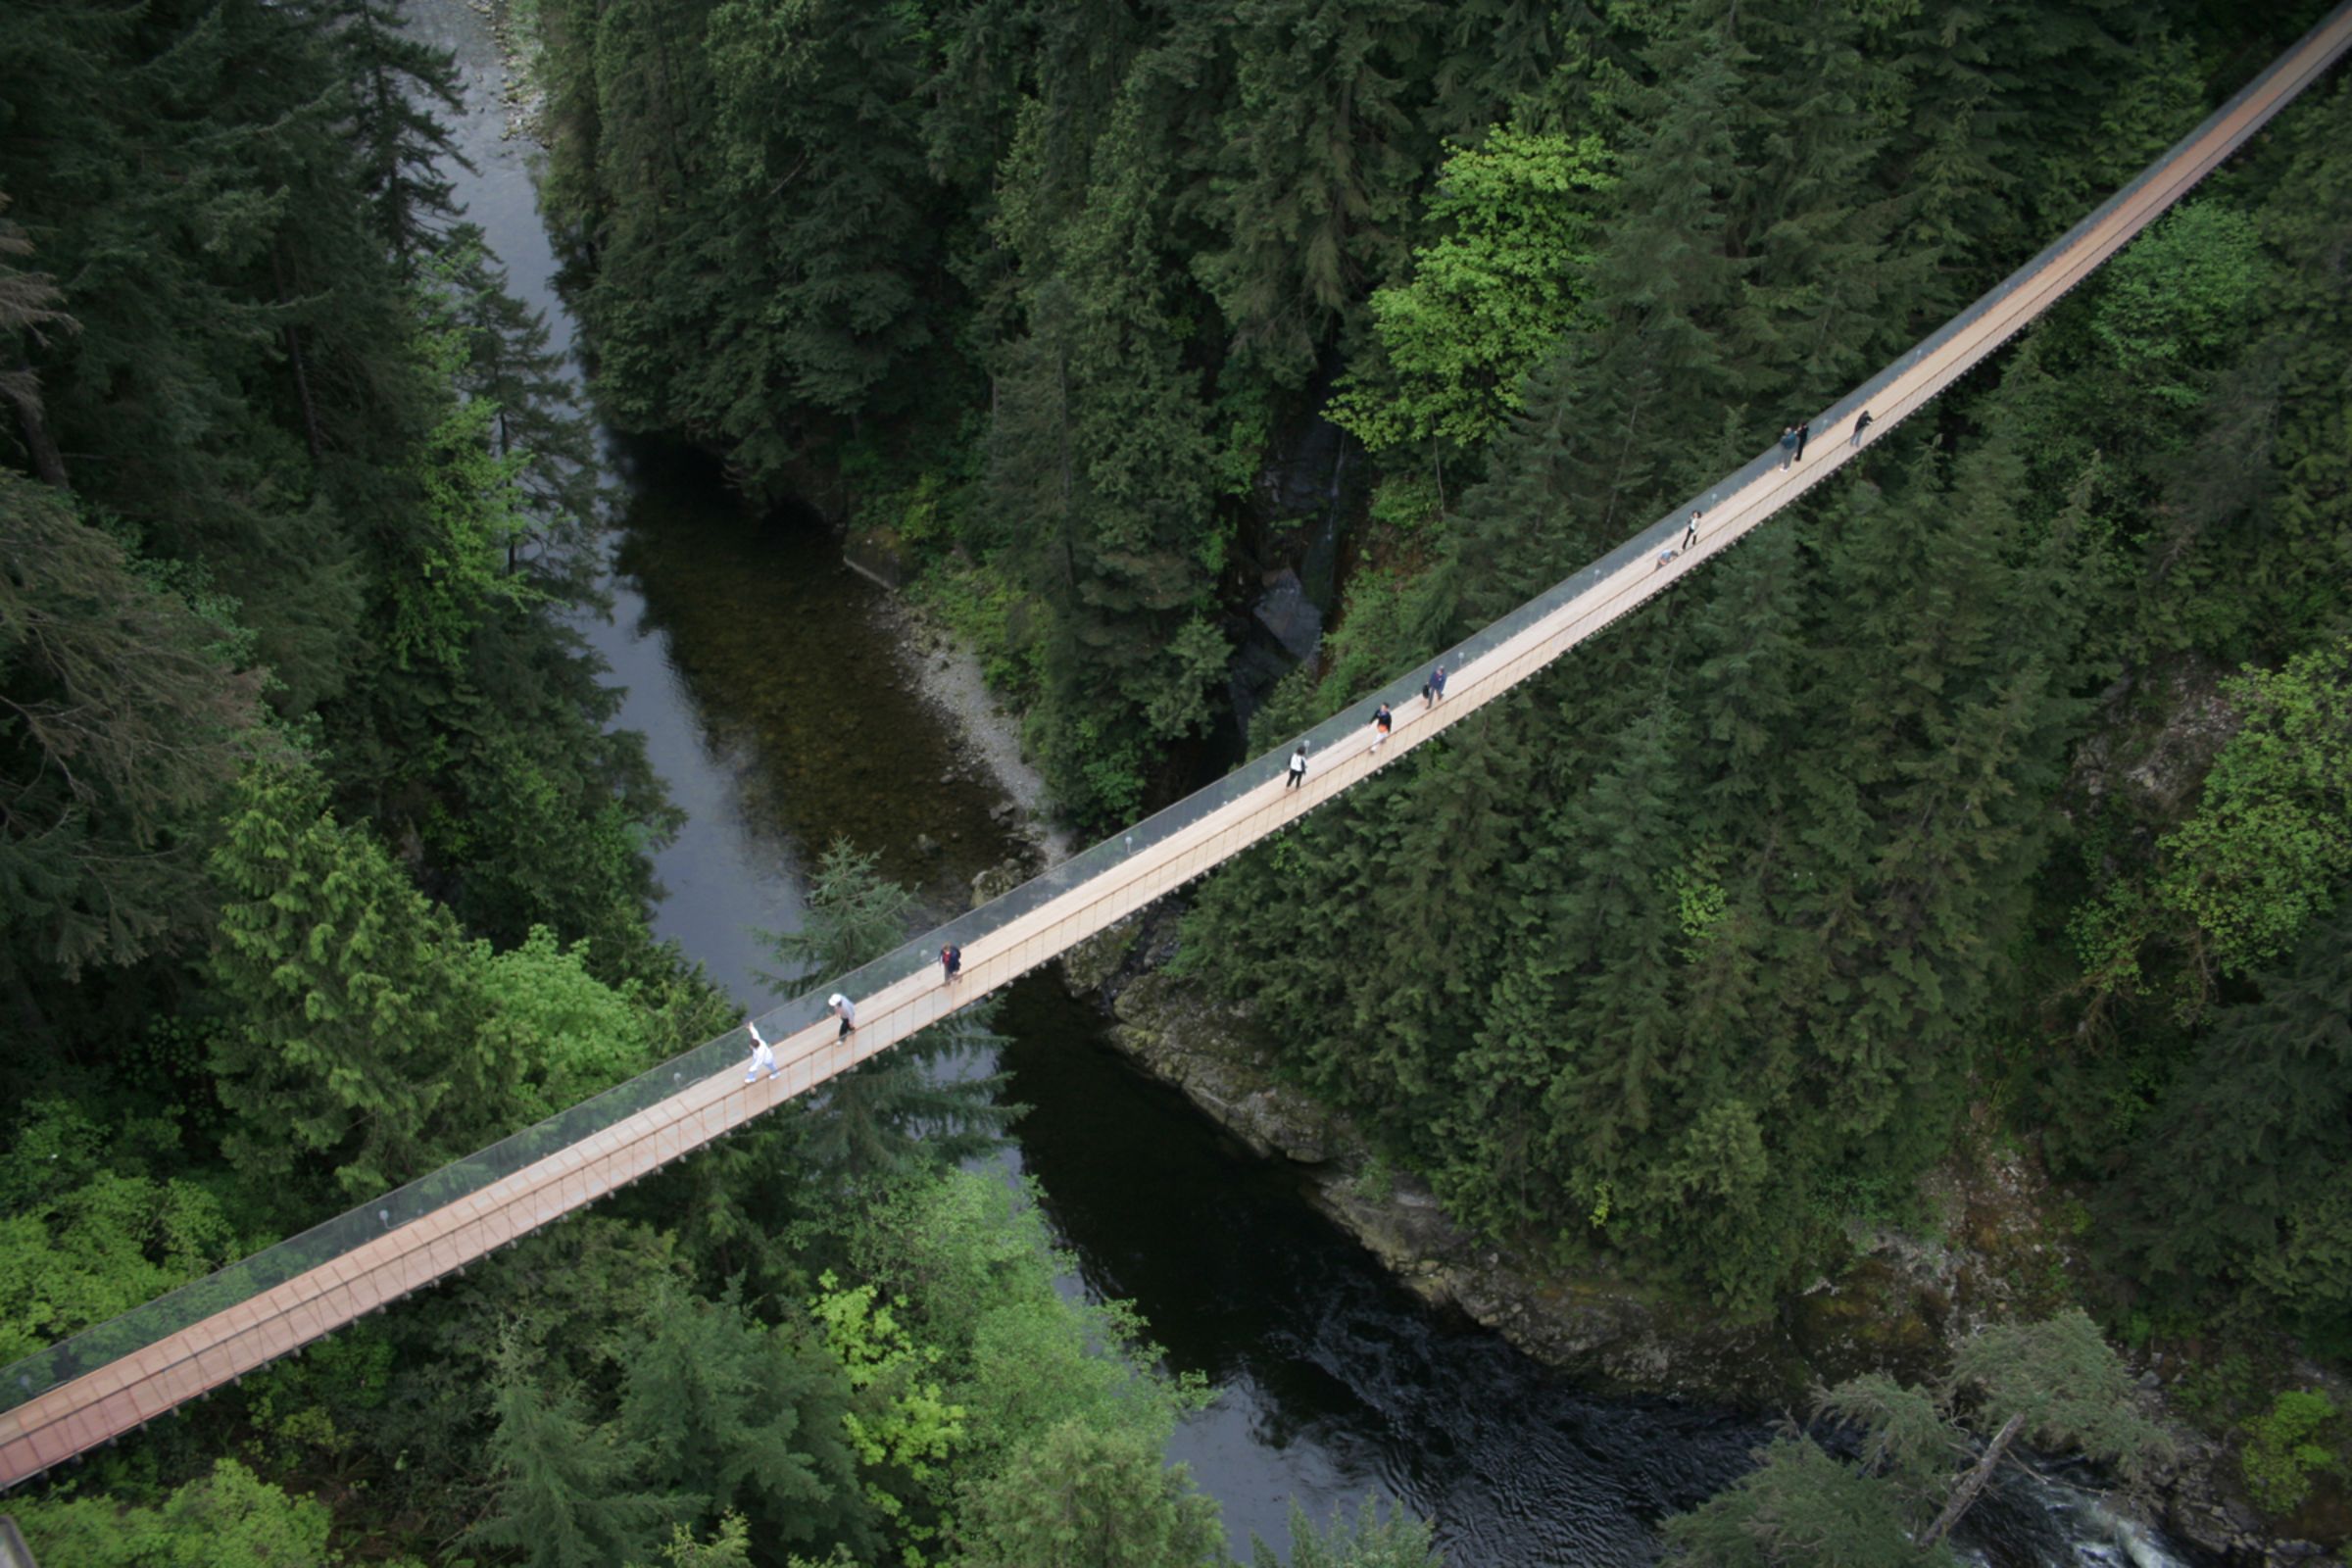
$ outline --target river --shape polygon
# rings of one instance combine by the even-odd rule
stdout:
[[[1136,1301],[1174,1368],[1203,1373],[1223,1394],[1184,1424],[1170,1449],[1220,1503],[1238,1553],[1254,1532],[1282,1547],[1292,1498],[1320,1518],[1376,1491],[1431,1520],[1454,1568],[1610,1567],[1654,1559],[1656,1520],[1734,1480],[1769,1430],[1753,1418],[1692,1401],[1600,1396],[1544,1371],[1489,1331],[1430,1311],[1308,1206],[1289,1169],[1253,1158],[1166,1088],[1138,1076],[1105,1044],[1102,1019],[1045,974],[1013,987],[1000,1020],[1017,1098],[1031,1105],[1006,1165],[1034,1178],[1053,1225],[1077,1261],[1069,1288]],[[609,437],[604,448],[621,503],[608,537],[612,614],[581,628],[627,695],[616,722],[639,731],[687,824],[656,859],[665,895],[656,924],[748,1005],[764,998],[760,931],[798,923],[804,867],[837,834],[882,857],[885,870],[942,904],[1010,847],[990,813],[997,792],[962,760],[947,726],[920,698],[882,592],[843,566],[836,547],[810,517],[746,515],[705,458]],[[538,219],[526,142],[506,136],[499,53],[484,17],[466,0],[407,0],[412,30],[458,55],[468,107],[453,128],[474,171],[447,170],[518,296],[546,315],[556,346],[568,347],[574,327],[555,287],[556,258]],[[2123,1563],[2125,1547],[2082,1492],[2019,1483],[1979,1507],[1970,1551],[1999,1564]]]

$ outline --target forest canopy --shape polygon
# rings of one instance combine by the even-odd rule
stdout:
[[[930,601],[987,645],[1066,810],[1094,824],[1131,818],[1240,744],[1270,748],[1564,576],[1861,380],[2122,184],[2291,39],[2315,7],[2220,16],[2196,5],[1813,6],[1261,1],[1239,5],[545,3],[553,217],[585,268],[597,384],[620,417],[715,446],[753,492],[812,492],[908,557]],[[1214,877],[1189,917],[1183,963],[1257,1012],[1290,1078],[1355,1116],[1463,1220],[1570,1265],[1599,1259],[1749,1312],[1844,1256],[1846,1223],[1941,1158],[1988,1097],[2089,1196],[2119,1315],[2287,1325],[2340,1348],[2352,1322],[2300,1284],[2341,1242],[2331,1200],[2352,1153],[2250,1087],[2314,1059],[2287,1045],[2259,1072],[2217,1066],[2235,1008],[2278,1006],[2321,963],[2352,871],[2341,766],[2346,616],[2344,90],[2339,74],[1931,416],[1880,435],[1862,467],[1529,689]],[[1246,690],[1257,593],[1332,532],[1324,646],[1269,689]],[[2252,1201],[2147,1251],[2177,1183]],[[2283,1139],[2309,1156],[2305,1180],[2245,1186],[2233,1161]],[[2250,1233],[2269,1264],[2191,1276],[2172,1259],[2235,1251]],[[2309,1088],[2331,1118],[2352,1084],[2328,1068]]]
[[[2122,183],[2284,46],[2317,10],[2105,0],[1731,5],[1728,0],[536,0],[531,69],[546,94],[543,200],[572,268],[599,416],[714,452],[751,505],[806,496],[904,558],[919,598],[983,647],[1067,816],[1108,827],[1340,709],[1607,549],[1899,353]],[[1749,1317],[1828,1275],[1970,1136],[2025,1146],[2081,1206],[2089,1303],[2117,1331],[2352,1354],[2352,729],[2350,91],[2339,72],[2001,358],[1734,555],[1486,714],[1216,875],[1190,904],[1179,961],[1279,1041],[1278,1072],[1342,1110],[1468,1227],[1535,1257]],[[736,1008],[653,927],[649,850],[679,823],[570,617],[596,609],[594,446],[572,378],[454,201],[456,73],[384,0],[23,0],[0,16],[0,1338],[16,1355],[78,1331],[733,1026]],[[1223,1562],[1222,1531],[1164,1442],[1202,1391],[1165,1373],[1130,1310],[1062,1300],[1047,1229],[1023,1193],[956,1169],[1009,1122],[996,1082],[942,1086],[922,1069],[941,1037],[257,1378],[20,1507],[28,1532],[91,1562],[446,1560],[568,1564]],[[857,847],[836,847],[778,972],[820,985],[910,918]],[[1268,653],[1253,609],[1295,571],[1330,626],[1311,657]],[[1424,1565],[1427,1527],[1366,1515],[1309,1559]],[[1843,1488],[1838,1462],[1792,1446],[1788,1468]]]

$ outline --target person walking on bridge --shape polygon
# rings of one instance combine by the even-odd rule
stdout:
[[[1425,709],[1444,699],[1446,676],[1446,672],[1444,664],[1438,664],[1434,668],[1424,687]]]
[[[1861,445],[1866,431],[1873,422],[1873,416],[1868,409],[1864,409],[1859,415],[1853,426],[1848,446],[1857,448]]]
[[[1686,553],[1694,545],[1697,539],[1701,511],[1694,509],[1690,515],[1680,549]]]
[[[940,957],[943,970],[943,983],[951,984],[959,977],[961,957],[960,947],[953,942],[942,947]]]
[[[1794,461],[1798,450],[1799,442],[1797,428],[1794,424],[1787,425],[1779,442],[1784,455],[1784,460],[1780,466],[1783,471],[1788,469]]]
[[[1795,428],[1795,439],[1794,460],[1801,461],[1810,434],[1808,418],[1799,422]]]
[[[829,1010],[840,1019],[840,1027],[837,1033],[837,1040],[844,1039],[856,1031],[856,1005],[846,995],[836,992],[828,1000]]]
[[[1393,714],[1389,706],[1384,701],[1379,706],[1371,721],[1377,733],[1370,751],[1377,751],[1390,736],[1393,723]]]
[[[746,1083],[753,1082],[762,1066],[770,1079],[776,1078],[779,1071],[771,1047],[761,1036],[756,1024],[747,1022],[750,1035],[750,1059],[745,1078]]]
[[[1307,768],[1307,744],[1302,740],[1297,746],[1289,760],[1285,792],[1298,788],[1302,784]]]

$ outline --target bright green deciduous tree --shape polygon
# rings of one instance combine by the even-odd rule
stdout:
[[[521,1075],[515,1106],[515,1119],[536,1119],[565,1108],[653,1065],[660,1055],[654,1041],[655,1018],[639,1001],[635,982],[615,990],[590,973],[586,942],[562,947],[545,927],[535,927],[521,947],[477,957],[477,975],[487,1012],[480,1037],[490,1056],[518,1063]]]
[[[2225,685],[2223,694],[2241,713],[2242,725],[2216,757],[2193,814],[2158,841],[2148,881],[2118,886],[2076,917],[2075,929],[2091,981],[2102,990],[2131,990],[2139,983],[2144,951],[2154,942],[2168,942],[2185,956],[2183,982],[2191,998],[2201,1000],[2220,976],[2241,976],[2288,952],[2352,873],[2352,641],[2338,641],[2299,655],[2278,671],[2249,670]]]
[[[857,1213],[838,1217],[856,1285],[828,1289],[824,1313],[837,1351],[866,1383],[859,1418],[874,1440],[899,1453],[892,1463],[906,1524],[954,1533],[971,1490],[1005,1474],[1056,1430],[1069,1425],[1156,1453],[1163,1447],[1181,1411],[1207,1400],[1197,1379],[1168,1379],[1154,1370],[1160,1354],[1124,1302],[1073,1303],[1056,1287],[1072,1263],[1054,1250],[1037,1204],[988,1177],[955,1169],[931,1178],[866,1194]]]
[[[167,1121],[102,1128],[69,1102],[50,1100],[27,1104],[10,1134],[10,1158],[0,1171],[0,1364],[6,1364],[154,1298],[230,1261],[247,1249],[216,1190],[184,1175],[168,1174],[178,1129]]]
[[[1196,1491],[1184,1466],[1166,1467],[1156,1446],[1125,1434],[1104,1432],[1072,1420],[1051,1430],[1035,1445],[1015,1454],[1003,1471],[966,1489],[960,1502],[954,1561],[960,1568],[1222,1568],[1227,1561],[1216,1502]]]
[[[16,1502],[12,1508],[28,1544],[42,1562],[91,1568],[338,1568],[350,1559],[330,1546],[333,1521],[326,1505],[313,1498],[290,1495],[232,1459],[220,1459],[209,1475],[180,1487],[155,1508],[124,1506],[103,1496],[74,1496]]]
[[[1440,172],[1428,214],[1442,236],[1416,251],[1411,281],[1374,291],[1368,304],[1386,366],[1358,376],[1335,403],[1331,416],[1374,449],[1439,438],[1475,451],[1504,414],[1524,407],[1520,382],[1578,324],[1580,304],[1588,289],[1592,231],[1599,196],[1610,188],[1606,157],[1597,136],[1538,132],[1506,125],[1448,158]]]
[[[820,1276],[810,1310],[823,1329],[826,1347],[840,1362],[855,1402],[843,1418],[846,1435],[863,1471],[866,1496],[878,1515],[888,1520],[905,1550],[936,1538],[938,1520],[955,1479],[948,1462],[966,1435],[964,1408],[945,1397],[936,1370],[945,1353],[939,1347],[918,1345],[873,1285],[846,1287],[829,1271]]]
[[[2275,1396],[2269,1410],[2242,1424],[2248,1438],[2240,1457],[2240,1470],[2257,1504],[2274,1517],[2291,1514],[2310,1494],[2315,1474],[2343,1473],[2346,1460],[2328,1443],[2340,1413],[2332,1399],[2320,1390],[2286,1390]]]

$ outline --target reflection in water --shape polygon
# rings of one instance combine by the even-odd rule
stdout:
[[[738,781],[745,833],[795,843],[811,859],[837,836],[881,857],[884,874],[921,891],[944,910],[961,910],[972,874],[1004,854],[1002,832],[990,820],[991,789],[962,762],[943,726],[913,691],[880,590],[842,564],[838,549],[813,515],[748,519],[708,462],[695,455],[633,445],[625,450],[629,499],[615,568],[643,603],[634,633],[662,639],[684,698],[701,721],[703,749]],[[925,837],[939,847],[931,854],[917,849]]]

